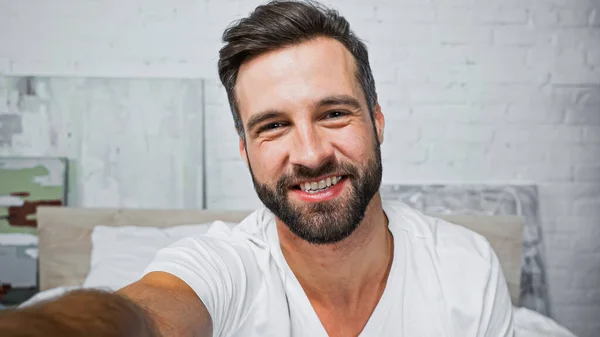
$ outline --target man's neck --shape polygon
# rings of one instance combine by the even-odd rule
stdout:
[[[363,220],[354,232],[347,238],[340,242],[333,244],[319,245],[311,244],[299,238],[288,229],[286,225],[278,221],[277,225],[282,251],[288,264],[313,304],[318,303],[324,306],[344,306],[351,310],[355,306],[363,305],[367,302],[378,301],[385,287],[393,256],[393,238],[387,227],[388,220],[382,208],[380,195],[376,194],[369,204]]]

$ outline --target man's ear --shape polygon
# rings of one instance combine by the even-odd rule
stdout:
[[[247,156],[245,144],[243,139],[240,135],[239,138],[239,148],[240,154],[242,158],[248,167],[248,158]]]
[[[378,139],[380,144],[383,143],[384,137],[385,118],[381,110],[381,108],[377,101],[374,107],[374,121]]]

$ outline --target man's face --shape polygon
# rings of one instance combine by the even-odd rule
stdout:
[[[379,189],[382,173],[379,145],[383,136],[384,118],[377,104],[374,113],[374,124],[371,119],[362,88],[356,78],[356,66],[352,56],[340,42],[328,38],[318,38],[304,43],[261,55],[243,64],[239,71],[236,87],[236,96],[246,135],[246,144],[240,139],[240,152],[249,165],[257,194],[263,203],[300,238],[315,244],[333,243],[344,239],[358,227],[372,198]]]

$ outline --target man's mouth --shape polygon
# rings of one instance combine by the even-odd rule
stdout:
[[[305,192],[309,194],[313,194],[321,192],[331,188],[333,186],[340,182],[345,176],[332,176],[320,180],[303,182],[297,185],[295,185],[295,189],[298,189]]]

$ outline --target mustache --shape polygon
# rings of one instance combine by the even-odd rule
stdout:
[[[300,180],[311,180],[326,175],[331,175],[335,174],[340,175],[351,175],[356,176],[359,171],[357,167],[348,163],[338,163],[333,160],[329,160],[319,167],[313,169],[305,166],[299,165],[294,166],[292,173],[283,174],[277,182],[277,190],[284,191],[296,182]]]
[[[310,167],[302,166],[298,165],[293,168],[293,175],[297,180],[304,179],[310,179],[317,178],[321,176],[336,173],[341,173],[338,167],[341,166],[336,164],[333,160],[330,160],[325,163],[319,167],[314,169],[308,168]]]

